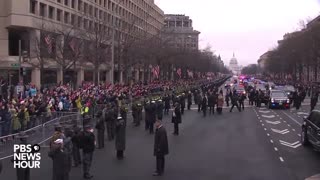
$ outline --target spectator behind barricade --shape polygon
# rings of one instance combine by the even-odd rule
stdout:
[[[12,121],[13,133],[18,133],[21,129],[21,124],[18,117],[18,113],[16,108],[15,108],[13,104],[10,104],[9,107],[9,111],[11,115],[12,118],[11,119]]]
[[[37,94],[37,90],[35,86],[36,85],[31,85],[30,89],[29,90],[29,94],[31,97],[35,97]]]

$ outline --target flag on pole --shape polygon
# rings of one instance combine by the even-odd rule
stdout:
[[[156,66],[152,68],[152,72],[154,76],[154,77],[159,78],[160,73],[160,69],[158,64],[157,66]]]
[[[47,34],[44,39],[47,46],[48,53],[51,54],[53,50],[53,44],[52,46],[53,38],[49,35],[51,34]]]
[[[182,74],[181,69],[182,68],[178,68],[177,71],[178,76],[181,78],[181,72]]]

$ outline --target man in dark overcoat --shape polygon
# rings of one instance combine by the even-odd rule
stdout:
[[[97,132],[98,145],[98,149],[100,149],[104,148],[104,134],[105,130],[104,121],[102,118],[102,112],[100,111],[98,111],[95,118],[96,118],[96,122],[97,122],[96,126]]]
[[[124,156],[124,152],[126,145],[126,123],[124,118],[118,116],[116,124],[115,139],[115,145],[117,153],[117,157],[120,161],[121,158],[122,160]]]
[[[156,128],[155,138],[154,143],[154,156],[156,156],[156,172],[152,175],[157,176],[162,176],[164,172],[165,164],[165,156],[169,154],[169,149],[167,135],[166,129],[163,127],[162,122],[161,120],[157,120],[155,124]]]
[[[63,139],[59,139],[55,140],[48,154],[50,158],[51,156],[53,163],[53,165],[52,180],[69,180],[69,176],[70,168],[68,158],[68,152],[64,150],[63,141]]]

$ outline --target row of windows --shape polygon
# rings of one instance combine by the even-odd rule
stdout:
[[[150,22],[154,23],[158,23],[157,27],[159,28],[161,27],[161,23],[160,19],[161,19],[163,15],[156,11],[151,6],[144,3],[143,9],[135,4],[129,0],[120,0],[120,4],[131,10],[132,10],[133,13],[132,13],[128,11],[124,8],[119,6],[115,3],[110,1],[111,0],[99,0],[100,7],[104,7],[120,16],[130,19],[133,17],[137,18],[142,17],[145,19],[150,15],[147,14],[151,14],[152,21]],[[71,8],[77,9],[79,11],[83,12],[87,15],[98,17],[98,13],[102,11],[86,2],[83,2],[83,0],[64,0],[64,5],[70,7],[70,3],[71,4]],[[62,3],[63,0],[57,0],[58,3]],[[145,9],[146,9],[151,12],[146,12]],[[94,3],[98,3],[98,1],[98,0],[94,0],[97,1],[97,2]],[[143,2],[142,0],[140,1]]]
[[[39,15],[47,18],[68,24],[77,26],[79,28],[89,29],[93,29],[98,26],[94,26],[94,24],[99,24],[103,21],[96,20],[94,21],[91,19],[79,16],[78,16],[67,11],[64,11],[60,9],[50,6],[47,5],[43,3],[39,3],[38,2],[34,0],[30,0],[30,13],[35,14],[37,14],[37,9],[38,3],[39,5]],[[133,25],[118,18],[113,16],[109,13],[100,11],[99,15],[99,19],[103,20],[105,22],[109,23],[109,25],[114,25],[122,30]],[[146,30],[156,31],[157,30],[153,27],[149,27],[145,24],[143,25],[144,21],[140,20],[139,19],[138,23],[134,22],[134,25],[137,25],[144,28]],[[142,30],[135,26],[134,31],[142,32]]]

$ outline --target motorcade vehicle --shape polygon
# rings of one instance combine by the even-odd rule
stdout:
[[[313,146],[316,150],[320,150],[320,111],[318,110],[313,110],[309,115],[304,117],[301,129],[301,143],[303,146],[307,146],[309,145]]]
[[[268,103],[268,107],[269,109],[276,108],[280,108],[289,109],[290,107],[290,101],[288,97],[284,91],[280,90],[271,90],[270,93],[270,95]]]
[[[246,94],[246,90],[245,90],[244,86],[240,85],[238,85],[234,87],[234,90],[236,90],[236,93],[239,95]]]

